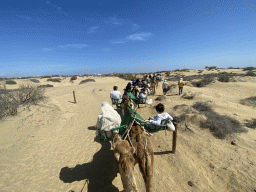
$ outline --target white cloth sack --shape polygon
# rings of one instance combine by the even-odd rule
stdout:
[[[147,99],[146,101],[146,105],[147,104],[149,105],[153,103],[152,100],[153,99]]]
[[[175,131],[175,128],[174,124],[170,121],[167,125],[167,129],[170,131]]]
[[[121,122],[121,118],[120,116],[114,108],[107,102],[103,102],[101,107],[102,111],[102,112],[98,117],[96,125],[97,130],[100,130],[107,131],[107,135],[108,137],[112,137],[111,130],[112,129],[116,127],[120,126]],[[114,133],[118,133],[118,130],[115,130]],[[96,131],[96,135],[98,135],[98,131]]]

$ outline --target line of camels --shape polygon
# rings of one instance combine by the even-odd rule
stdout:
[[[124,139],[123,140],[119,134],[115,134],[113,137],[113,141],[112,146],[114,150],[114,155],[117,160],[123,186],[125,192],[137,192],[139,191],[137,187],[136,180],[134,174],[134,166],[138,163],[141,172],[145,183],[146,192],[151,192],[152,190],[153,175],[154,157],[154,153],[152,147],[150,136],[151,134],[146,132],[142,125],[141,125],[135,121],[133,121],[129,130]],[[132,102],[128,96],[123,96],[123,107],[124,113],[127,109],[127,106]]]

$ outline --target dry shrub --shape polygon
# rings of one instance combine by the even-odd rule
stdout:
[[[229,135],[233,133],[237,133],[246,132],[246,130],[241,126],[240,122],[233,118],[229,117],[225,115],[220,115],[213,111],[211,107],[208,103],[198,101],[200,102],[196,102],[192,107],[194,108],[207,117],[207,120],[201,122],[201,127],[204,128],[209,128],[212,133],[218,138],[222,139]]]
[[[251,70],[249,71],[244,75],[247,76],[256,76],[256,74]]]
[[[213,70],[217,70],[217,66],[211,66],[209,67],[207,66],[205,67],[208,71]]]
[[[210,84],[214,81],[214,77],[210,75],[206,75],[202,80],[194,82],[192,82],[192,85],[196,87],[204,87],[209,84]]]
[[[169,71],[164,74],[168,77],[171,75],[171,72]]]
[[[50,87],[55,87],[53,85],[49,84],[45,85],[41,85],[37,87],[41,88]]]
[[[189,92],[185,92],[182,96],[182,98],[187,99],[193,99],[194,98],[196,94],[195,93],[191,93],[189,90]]]
[[[246,120],[246,124],[245,122],[246,127],[253,128],[251,129],[256,129],[256,119],[254,118],[250,120]]]
[[[36,104],[39,100],[43,99],[44,89],[33,86],[29,84],[23,84],[21,85],[20,85],[19,89],[14,91],[6,90],[5,86],[3,84],[0,88],[0,119],[4,117],[17,114],[17,110],[20,104]]]
[[[51,78],[51,76],[43,76],[40,78]]]
[[[166,97],[162,95],[160,96],[159,96],[154,100],[157,101],[161,101],[166,99]]]
[[[251,71],[256,69],[255,67],[246,67],[242,69],[244,70],[242,71],[247,71],[245,70],[250,71]]]
[[[256,95],[255,97],[251,97],[244,99],[240,100],[240,103],[244,105],[249,106],[256,107]]]
[[[74,75],[70,78],[70,81],[73,81],[77,79],[77,77],[78,76]]]
[[[168,86],[167,91],[172,90],[178,86],[177,84],[172,84]]]
[[[201,112],[211,112],[212,110],[211,106],[206,102],[203,102],[199,101],[195,103],[192,107],[197,110]]]
[[[13,80],[6,80],[5,84],[7,84],[11,85],[18,84]]]
[[[84,79],[86,80],[82,80],[79,84],[79,85],[84,83],[91,82],[95,82],[95,80],[93,79]]]
[[[19,104],[18,100],[15,98],[13,94],[6,91],[0,90],[0,119],[2,119],[4,117],[12,115],[16,115]]]
[[[174,123],[175,121],[177,125],[182,122],[186,122],[193,123],[199,125],[201,124],[199,123],[207,118],[202,117],[204,116],[202,115],[200,115],[200,113],[192,107],[185,104],[181,104],[183,105],[177,105],[172,109],[175,109],[171,112],[174,113],[173,119],[174,117]],[[182,115],[177,115],[177,114],[181,114]]]
[[[230,77],[226,74],[223,74],[219,76],[218,81],[221,82],[229,82],[230,81]]]
[[[136,74],[128,73],[120,73],[116,74],[116,76],[126,80],[131,80],[131,81],[135,79],[136,79]]]
[[[18,92],[17,90],[17,95],[18,99],[21,104],[26,104],[31,103],[36,104],[38,101],[43,99],[44,98],[43,95],[45,91],[45,89],[35,86],[28,84],[24,84],[20,85]]]
[[[31,79],[29,80],[35,83],[39,83],[40,81],[36,79]]]
[[[60,78],[56,78],[54,79],[48,79],[47,81],[57,82],[61,82],[61,79]]]

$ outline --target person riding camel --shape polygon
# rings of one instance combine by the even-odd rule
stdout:
[[[132,90],[132,86],[130,82],[129,82],[126,87],[125,90],[125,94],[127,92],[131,92]]]
[[[144,87],[143,89],[141,89],[139,96],[139,98],[143,99],[144,97],[146,99],[147,96],[145,92],[145,91]],[[143,100],[144,102],[146,101],[144,100]]]
[[[154,119],[152,118],[150,118],[150,119],[146,121],[150,123],[151,124],[147,124],[154,130],[157,125],[161,125],[161,121],[166,119],[170,119],[168,120],[172,121],[173,119],[173,117],[168,114],[169,113],[164,112],[165,108],[163,104],[161,103],[159,103],[156,107],[156,112],[157,110],[158,114]],[[171,121],[170,123],[168,124],[167,125],[167,129],[170,131],[175,131],[175,127],[174,126]]]
[[[121,94],[118,90],[117,92],[118,87],[116,86],[113,87],[114,91],[111,91],[110,94],[110,98],[113,99],[120,99],[118,100],[114,100],[113,103],[113,104],[117,104],[118,102],[118,104],[122,102],[121,98]]]
[[[147,75],[146,80],[149,84],[150,82],[151,75],[150,77],[148,76]]]

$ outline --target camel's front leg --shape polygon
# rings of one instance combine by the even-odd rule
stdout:
[[[152,149],[150,140],[148,139],[143,138],[142,140],[141,138],[138,144],[138,154],[139,166],[143,176],[146,187],[146,191],[149,192],[153,191],[152,190],[153,174],[153,164],[154,159],[153,154],[154,156],[153,151]],[[147,143],[146,145],[146,141],[147,139]]]
[[[146,174],[145,172],[146,180],[145,179],[146,186],[146,190],[147,192],[151,192],[152,190],[153,174],[153,163],[154,159],[152,158],[154,158],[153,154],[151,154],[147,152],[146,155],[147,156],[146,159],[147,159],[146,162],[147,160],[146,165]]]

